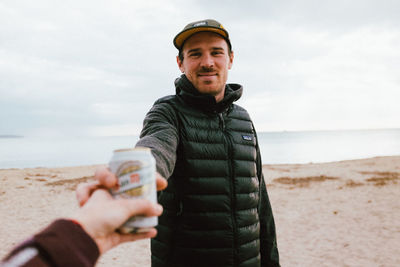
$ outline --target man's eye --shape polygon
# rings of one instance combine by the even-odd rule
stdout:
[[[198,57],[202,54],[198,53],[192,53],[188,55],[191,57]]]

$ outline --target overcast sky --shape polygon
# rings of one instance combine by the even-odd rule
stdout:
[[[33,135],[135,135],[139,133],[144,116],[156,99],[175,92],[173,82],[180,74],[175,59],[177,52],[172,43],[173,37],[189,22],[212,17],[221,22],[230,34],[235,56],[233,67],[230,72],[228,82],[243,84],[244,92],[238,103],[249,111],[258,131],[353,129],[380,128],[400,128],[400,0],[336,0],[260,1],[130,0],[63,1],[47,0],[0,0],[0,134]]]

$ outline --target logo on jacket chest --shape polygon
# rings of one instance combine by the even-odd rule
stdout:
[[[248,135],[242,135],[243,140],[248,141],[252,141],[252,137]]]

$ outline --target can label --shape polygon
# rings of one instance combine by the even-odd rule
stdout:
[[[155,161],[151,154],[150,149],[146,148],[137,148],[133,149],[127,149],[115,150],[112,158],[109,163],[109,167],[112,173],[116,175],[118,179],[118,187],[111,190],[110,191],[114,198],[144,198],[156,203],[157,201],[157,197],[155,177]],[[135,216],[129,219],[123,226],[119,228],[119,231],[123,233],[132,233],[145,232],[158,224],[158,216],[151,217]]]

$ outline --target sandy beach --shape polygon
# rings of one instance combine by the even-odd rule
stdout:
[[[365,159],[324,163],[263,165],[263,170],[275,218],[281,262],[281,266],[400,266],[400,155]],[[74,190],[77,184],[91,179],[98,165],[58,168],[0,169],[0,241],[0,255],[1,259],[15,245],[59,217],[69,217],[77,208]],[[98,266],[150,266],[149,240],[122,245],[110,251],[99,259]]]

